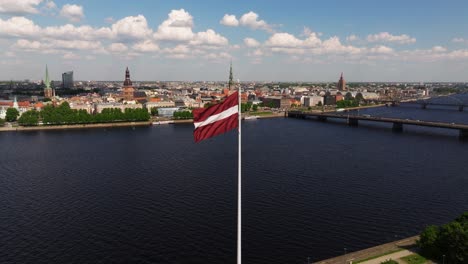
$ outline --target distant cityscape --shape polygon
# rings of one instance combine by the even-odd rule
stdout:
[[[132,82],[130,75],[130,68],[126,68],[123,82],[109,81],[74,81],[74,71],[69,71],[62,73],[62,81],[56,81],[50,80],[48,67],[46,65],[44,79],[39,82],[25,81],[12,81],[0,82],[0,118],[4,119],[8,108],[16,108],[20,114],[33,109],[40,111],[46,104],[59,105],[67,101],[71,109],[84,110],[91,115],[101,113],[104,109],[115,108],[123,111],[128,108],[135,109],[146,108],[151,114],[151,109],[156,108],[159,116],[172,117],[176,111],[202,107],[218,102],[237,88],[233,75],[233,70],[231,64],[228,82],[171,82],[158,81],[152,82]],[[307,83],[241,82],[242,91],[242,102],[266,108],[283,110],[294,108],[335,107],[341,101],[355,100],[358,104],[371,103],[380,100],[398,100],[426,98],[433,93],[450,93],[465,91],[468,87],[467,83],[347,83],[343,72],[336,83]]]

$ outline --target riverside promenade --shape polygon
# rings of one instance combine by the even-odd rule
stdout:
[[[63,125],[45,126],[31,126],[27,127],[23,126],[11,127],[0,127],[0,132],[17,131],[31,131],[54,130],[61,130],[76,129],[99,128],[125,127],[144,126],[150,126],[152,122],[147,121],[143,122],[126,122],[110,123],[88,124]]]
[[[344,255],[320,261],[313,263],[316,264],[332,264],[357,263],[368,264],[379,263],[387,259],[396,259],[405,256],[409,255],[416,251],[416,242],[419,238],[419,236],[414,236],[408,238],[384,244],[377,246],[354,252],[351,252]]]

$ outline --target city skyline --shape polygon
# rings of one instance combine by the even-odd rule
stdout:
[[[451,1],[450,5],[427,1],[422,4],[397,1],[376,4],[370,1],[313,3],[302,1],[283,3],[264,1],[254,1],[235,3],[208,1],[194,3],[186,1],[165,2],[159,1],[141,1],[137,3],[104,1],[69,1],[25,0],[19,4],[15,1],[3,0],[0,4],[0,43],[2,58],[0,65],[0,80],[43,79],[44,65],[48,64],[52,80],[60,80],[62,72],[73,71],[75,80],[121,80],[121,68],[128,66],[135,73],[134,80],[139,81],[223,81],[229,78],[229,64],[232,58],[235,79],[250,81],[336,81],[342,71],[348,82],[367,81],[425,82],[438,81],[468,81],[466,70],[468,63],[468,20],[465,16],[468,4],[461,1]]]

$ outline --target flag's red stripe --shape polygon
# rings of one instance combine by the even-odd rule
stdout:
[[[226,98],[222,103],[211,106],[207,108],[203,108],[195,109],[193,110],[194,122],[201,122],[205,120],[211,116],[214,115],[218,114],[236,105],[238,105],[238,92],[236,92]]]
[[[232,115],[227,118],[217,121],[208,125],[202,126],[194,130],[194,136],[195,142],[198,142],[211,137],[221,134],[236,128],[238,127],[238,113]]]

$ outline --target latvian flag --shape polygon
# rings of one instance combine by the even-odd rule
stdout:
[[[203,140],[226,132],[238,127],[238,91],[229,96],[221,103],[205,108],[193,109],[194,123],[195,128],[194,132],[194,138],[196,143]]]

